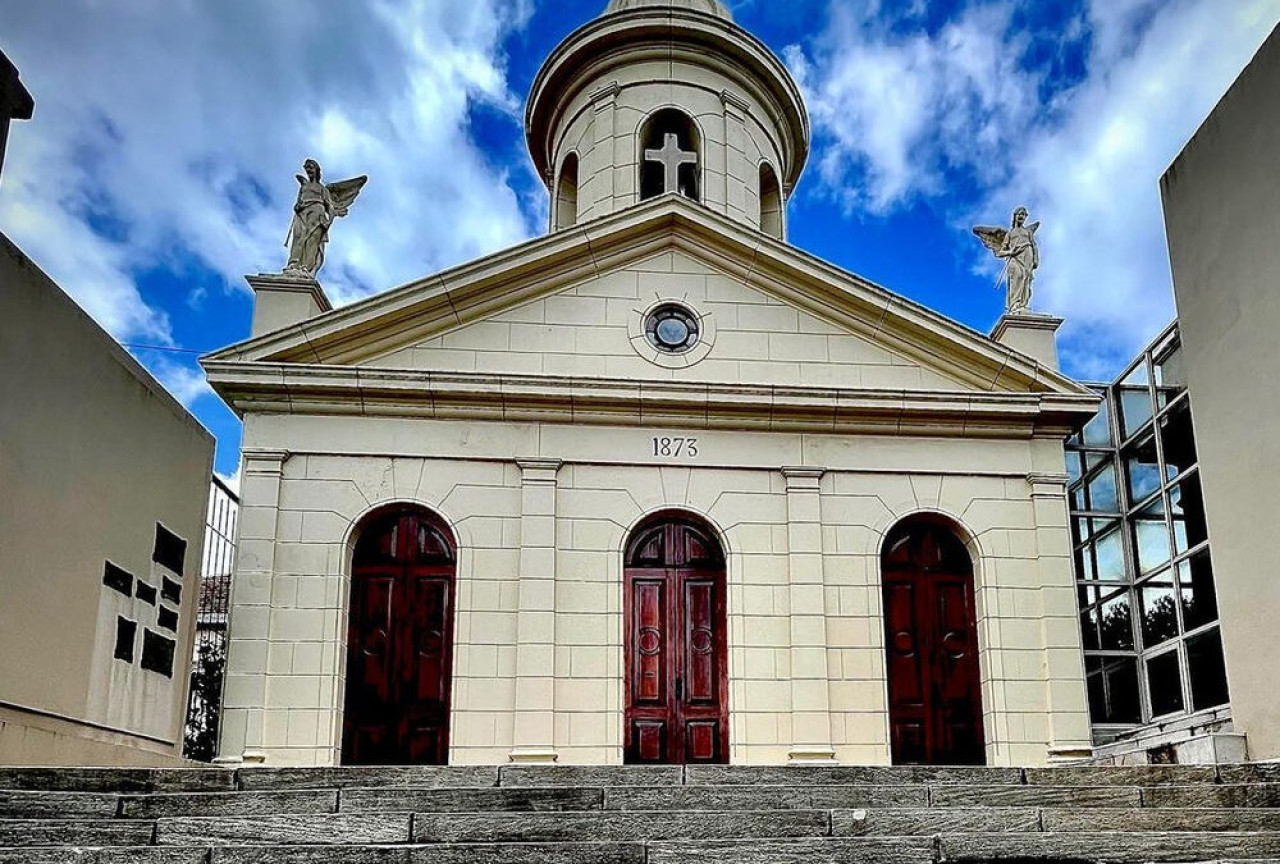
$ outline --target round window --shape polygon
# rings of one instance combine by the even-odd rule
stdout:
[[[645,329],[649,343],[655,348],[665,353],[676,354],[687,352],[698,344],[700,328],[698,318],[689,310],[679,305],[669,304],[659,307],[650,313],[646,321]]]

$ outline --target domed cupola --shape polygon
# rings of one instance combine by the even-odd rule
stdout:
[[[735,24],[727,7],[719,0],[611,0],[603,15],[567,37],[545,62],[534,83],[526,111],[526,135],[533,161],[552,195],[551,230],[561,230],[667,193],[677,193],[780,239],[786,239],[786,204],[809,156],[810,127],[800,91],[780,60],[760,41]]]
[[[634,9],[659,7],[667,9],[676,8],[705,12],[725,19],[732,20],[732,15],[728,8],[719,0],[610,0],[605,14],[629,11]]]

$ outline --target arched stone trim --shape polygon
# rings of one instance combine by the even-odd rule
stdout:
[[[647,522],[659,520],[664,517],[686,518],[705,524],[721,547],[727,566],[731,564],[734,553],[726,532],[719,523],[706,512],[692,505],[680,504],[649,509],[638,516],[624,528],[615,550],[615,556],[620,562],[624,559],[628,543],[635,532]]]
[[[894,529],[907,520],[919,517],[932,518],[948,525],[968,549],[973,560],[976,581],[980,578],[981,563],[986,555],[980,537],[964,519],[959,515],[940,507],[923,507],[913,502],[897,506],[891,506],[886,503],[884,512],[872,527],[872,536],[863,554],[879,559],[887,539]]]

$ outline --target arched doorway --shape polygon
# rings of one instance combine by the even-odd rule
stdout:
[[[436,516],[418,507],[403,507],[376,513],[362,527],[355,546],[352,570],[343,732],[343,765],[444,765],[448,759],[456,549],[450,530]]]
[[[889,535],[882,551],[882,574],[885,616],[891,743],[894,764],[984,765],[985,757],[972,560],[964,544],[942,520],[920,517],[899,524]]]
[[[661,514],[647,520],[634,530],[625,552],[624,601],[626,672],[625,760],[627,764],[722,764],[728,761],[727,627],[725,561],[723,551],[708,525],[681,514]]]

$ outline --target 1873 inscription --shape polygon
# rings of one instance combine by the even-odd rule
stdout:
[[[698,457],[700,453],[699,439],[690,437],[653,437],[652,442],[652,455],[659,458],[663,457],[678,459],[693,459]]]

